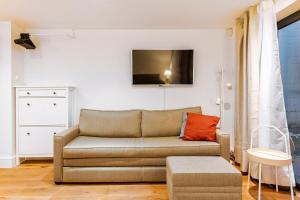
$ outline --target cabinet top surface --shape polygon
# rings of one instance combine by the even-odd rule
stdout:
[[[46,86],[48,85],[15,85],[12,87],[17,88],[26,88],[24,89],[29,88],[42,88],[40,89],[45,88],[45,89],[48,88],[52,89],[57,88],[66,88],[75,89],[75,87],[73,86],[67,86],[57,85],[59,86],[50,85]]]

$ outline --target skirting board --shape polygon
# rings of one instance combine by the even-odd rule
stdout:
[[[12,168],[16,167],[16,157],[14,156],[12,157],[0,157],[0,168]]]

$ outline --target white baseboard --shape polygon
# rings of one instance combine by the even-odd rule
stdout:
[[[16,167],[16,157],[14,156],[10,157],[0,157],[0,168],[12,168]]]

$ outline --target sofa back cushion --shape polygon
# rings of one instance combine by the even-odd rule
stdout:
[[[182,123],[182,115],[184,112],[188,112],[202,114],[201,107],[192,107],[190,108],[178,109],[174,110],[154,111],[149,111],[143,110],[142,113],[142,126],[141,124],[142,132],[142,136],[145,137],[156,137],[175,136],[179,136]]]
[[[120,138],[124,138],[141,137],[141,110],[121,111],[104,111],[94,110],[82,109],[80,113],[79,127],[80,131],[80,135],[85,136],[96,136],[101,137]]]

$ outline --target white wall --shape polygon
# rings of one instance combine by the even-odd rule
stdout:
[[[13,74],[12,80],[14,85],[19,84],[23,84],[24,82],[23,78],[24,76],[24,48],[18,45],[14,44],[13,40],[19,38],[20,38],[20,33],[25,31],[22,28],[17,25],[12,23],[11,26],[11,42],[12,48],[11,46],[12,54],[12,59],[11,57],[12,63],[12,76]]]
[[[277,0],[275,4],[275,8],[276,12],[279,12],[287,7],[292,4],[296,2],[298,0]]]
[[[14,157],[15,153],[14,124],[14,110],[12,82],[13,71],[12,68],[12,57],[11,34],[11,22],[0,22],[0,68],[0,124],[0,167],[11,167],[15,166],[15,161]]]
[[[24,64],[25,66],[24,75],[24,79],[27,84],[60,85],[69,85],[77,87],[76,95],[77,111],[82,108],[105,109],[128,109],[137,108],[152,109],[175,108],[200,105],[203,106],[204,113],[214,115],[219,115],[219,110],[215,103],[218,93],[218,72],[220,65],[227,64],[223,59],[225,40],[225,30],[77,30],[75,39],[62,36],[57,36],[39,37],[37,42],[39,45],[36,51],[26,51]],[[131,64],[130,57],[131,49],[140,49],[194,49],[195,67],[195,81],[193,86],[170,87],[166,88],[135,86],[131,86]],[[78,111],[74,116],[78,120]],[[32,32],[42,32],[39,29]],[[51,35],[51,30],[46,32]],[[45,30],[41,30],[44,34]]]
[[[231,40],[227,38],[225,30],[77,30],[75,39],[61,36],[33,37],[38,46],[36,50],[30,51],[26,51],[24,62],[24,79],[27,84],[60,85],[69,85],[77,87],[76,96],[76,108],[75,119],[78,120],[78,112],[80,108],[85,108],[113,110],[138,108],[149,109],[177,108],[191,106],[201,105],[205,114],[214,115],[219,115],[219,108],[215,103],[216,99],[219,95],[219,86],[218,71],[221,65],[226,69],[232,67],[227,59],[231,59],[232,55],[227,56],[233,52],[226,47],[231,48]],[[162,88],[159,87],[131,86],[131,49],[194,49],[195,82],[193,86],[186,86]],[[225,131],[232,132],[232,118],[231,114],[232,110],[226,111],[231,118],[226,120]],[[51,34],[51,31],[43,30],[33,30],[30,32],[41,32]],[[229,70],[227,75],[232,79],[232,70]],[[229,103],[232,104],[232,98],[228,97]],[[54,31],[55,35],[59,31]]]
[[[231,133],[231,148],[233,151],[234,145],[234,119],[235,115],[234,111],[235,107],[235,87],[236,75],[236,71],[235,42],[235,37],[234,30],[227,30],[227,34],[224,37],[224,49],[223,60],[224,64],[223,75],[224,73],[223,82],[223,114],[222,129],[227,132]],[[227,88],[227,84],[231,84],[232,88],[230,89]]]

